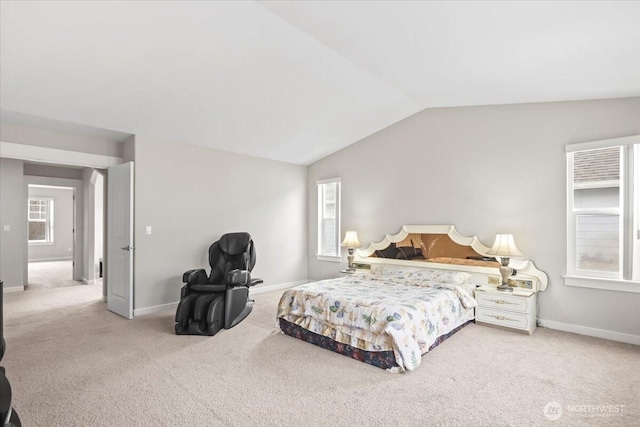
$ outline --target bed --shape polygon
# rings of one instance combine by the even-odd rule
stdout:
[[[358,273],[339,278],[310,283],[287,290],[283,295],[278,306],[278,326],[287,334],[376,366],[396,372],[410,371],[418,367],[424,354],[474,319],[474,308],[477,304],[473,296],[475,285],[468,282],[470,274],[459,272],[434,271],[421,268],[406,268],[390,266],[382,266],[371,273]]]
[[[475,237],[461,236],[452,225],[433,226],[403,226],[400,232],[394,235],[386,235],[384,239],[356,252],[357,272],[343,277],[304,284],[284,291],[278,306],[277,325],[285,334],[392,372],[404,372],[416,369],[421,363],[424,355],[474,320],[474,308],[477,304],[474,298],[475,287],[490,284],[498,273],[499,261],[488,255],[489,249]],[[529,260],[511,260],[518,270],[518,277],[526,280],[514,282],[514,287],[523,282],[537,291],[546,288],[548,277]]]

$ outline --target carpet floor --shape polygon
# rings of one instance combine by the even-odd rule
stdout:
[[[53,288],[57,287],[76,286],[83,285],[83,282],[72,280],[73,272],[73,264],[72,260],[64,260],[60,261],[28,262],[28,284],[25,290],[36,290]]]
[[[559,425],[640,425],[640,347],[540,328],[530,336],[474,324],[468,326],[423,357],[423,363],[417,370],[403,374],[393,374],[281,334],[275,326],[275,312],[281,291],[255,295],[256,305],[252,314],[242,323],[213,337],[176,336],[173,331],[173,312],[167,311],[126,320],[106,310],[100,285],[49,288],[38,292],[5,294],[5,335],[8,350],[2,363],[13,388],[14,404],[25,426],[326,426],[383,425],[406,426],[447,426],[544,425],[553,422]]]

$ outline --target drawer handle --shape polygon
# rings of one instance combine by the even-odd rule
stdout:
[[[492,317],[496,319],[501,321],[505,321],[518,322],[517,320],[509,318],[505,316],[497,315],[489,315],[489,317]]]
[[[515,303],[504,300],[501,300],[489,299],[489,301],[491,301],[497,304],[501,304],[518,305]]]

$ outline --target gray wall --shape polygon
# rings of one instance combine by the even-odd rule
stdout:
[[[93,277],[86,277],[89,279],[98,279],[100,276],[100,261],[104,261],[104,219],[105,213],[104,209],[105,203],[104,199],[105,195],[104,190],[104,174],[97,171],[93,181],[94,187],[94,230],[94,255],[93,262],[94,264]]]
[[[28,260],[33,261],[56,260],[69,260],[73,258],[73,212],[74,208],[73,203],[73,189],[50,188],[38,187],[29,187],[29,197],[40,197],[49,198],[54,200],[54,240],[53,244],[48,244],[30,243],[28,247]]]
[[[477,235],[484,244],[490,246],[497,232],[513,232],[519,249],[549,275],[549,288],[539,296],[540,319],[640,336],[640,294],[564,286],[562,276],[566,271],[566,159],[564,150],[565,144],[640,134],[640,97],[624,99],[437,109],[425,110],[313,164],[308,168],[308,235],[309,279],[317,279],[334,276],[345,264],[317,261],[315,255],[317,244],[317,204],[315,183],[317,179],[340,177],[342,181],[342,231],[356,229],[363,246],[382,239],[386,233],[397,233],[403,224],[454,224],[463,235]]]
[[[27,254],[27,239],[26,200],[23,181],[23,161],[17,160],[0,158],[0,279],[4,281],[5,289],[11,287],[23,287],[26,278],[23,267]],[[4,226],[9,226],[10,231],[4,231]]]
[[[208,266],[206,252],[209,245],[223,234],[232,231],[249,231],[256,242],[258,259],[254,275],[265,279],[265,285],[285,283],[305,280],[307,275],[306,237],[307,223],[306,167],[169,142],[141,136],[132,137],[123,143],[93,140],[25,126],[2,123],[2,141],[23,144],[30,144],[97,154],[123,156],[124,160],[135,160],[135,261],[134,308],[141,309],[178,302],[182,273],[188,269]],[[26,214],[25,210],[21,238],[24,254],[13,258],[3,240],[3,263],[15,269],[16,277],[10,281],[20,286],[26,278]],[[22,162],[2,160],[15,163],[15,174],[7,173],[8,179],[3,181],[3,197],[10,194],[4,190],[4,182],[23,182]],[[85,274],[88,270],[82,259],[76,263]],[[153,235],[145,235],[145,225],[153,226]],[[82,235],[76,235],[76,248],[82,245]],[[89,193],[80,187],[76,192],[76,197]],[[19,197],[26,199],[26,190]],[[18,202],[26,208],[26,201]],[[84,219],[84,211],[77,213]],[[23,260],[25,270],[20,269]]]
[[[10,159],[2,158],[2,168],[7,170],[3,172],[1,189],[2,205],[0,212],[9,219],[16,213],[12,212],[19,209],[21,213],[17,215],[24,224],[15,232],[11,225],[11,233],[2,233],[1,249],[2,253],[0,272],[4,278],[5,286],[21,286],[26,284],[28,255],[27,244],[27,228],[26,211],[27,183],[49,185],[68,185],[76,187],[76,201],[78,206],[78,227],[76,231],[74,279],[79,281],[84,277],[83,272],[90,269],[83,261],[83,206],[82,169],[62,167],[55,165],[36,164]],[[122,156],[123,143],[88,134],[76,134],[59,130],[53,130],[22,124],[1,122],[0,127],[0,140],[12,143],[30,145],[95,154],[113,156]],[[21,247],[16,250],[18,243]],[[21,235],[17,236],[18,231]]]
[[[24,167],[24,174],[32,176],[51,177],[82,180],[82,168],[72,168],[43,164],[29,163],[25,162]]]
[[[83,230],[83,246],[84,248],[82,261],[83,267],[82,276],[85,281],[93,281],[99,279],[99,261],[103,256],[103,241],[104,223],[103,225],[104,205],[103,200],[104,194],[102,186],[104,181],[101,172],[92,168],[84,168],[82,171],[82,192],[84,201],[83,218],[84,227]]]
[[[306,167],[187,145],[136,135],[134,147],[135,153],[135,310],[179,301],[182,273],[188,269],[208,267],[207,248],[224,233],[236,231],[248,231],[254,239],[257,251],[257,262],[253,275],[264,279],[265,285],[269,285],[303,280],[307,278]],[[152,226],[152,235],[145,235],[145,226]]]
[[[7,142],[37,146],[102,155],[120,157],[122,156],[123,143],[86,135],[81,135],[62,131],[45,129],[21,124],[1,122],[0,127],[1,141]]]

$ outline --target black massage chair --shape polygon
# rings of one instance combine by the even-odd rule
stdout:
[[[239,323],[248,316],[253,307],[253,300],[249,300],[249,287],[262,283],[262,279],[251,278],[250,273],[256,263],[256,254],[251,236],[245,232],[225,234],[209,247],[209,263],[212,269],[208,278],[205,269],[196,269],[185,272],[183,276],[184,285],[181,290],[181,298],[176,312],[175,323],[175,330],[177,335],[206,335],[213,336],[222,328],[229,329]]]

